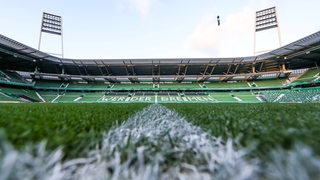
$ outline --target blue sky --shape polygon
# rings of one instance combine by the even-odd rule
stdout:
[[[93,1],[77,0],[34,0],[30,1],[12,0],[0,0],[0,33],[34,48],[38,48],[42,12],[54,13],[63,17],[64,48],[64,57],[69,58],[171,58],[208,57],[225,57],[248,56],[253,55],[254,19],[254,13],[259,10],[277,5],[280,25],[282,45],[286,44],[320,30],[320,21],[316,14],[320,5],[319,0],[237,0],[116,0],[97,0]],[[257,34],[257,50],[265,50],[274,48],[279,46],[276,31],[272,30]],[[60,53],[60,38],[53,35],[43,34],[41,51]],[[217,26],[216,15],[221,17],[221,26]]]

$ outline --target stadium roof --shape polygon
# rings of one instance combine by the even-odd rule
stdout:
[[[313,67],[318,66],[320,55],[320,31],[315,33],[287,45],[266,53],[257,56],[222,58],[186,58],[164,59],[71,59],[66,59],[53,56],[30,47],[2,35],[0,35],[0,69],[23,71],[41,74],[54,75],[77,76],[91,76],[112,77],[117,78],[121,77],[135,79],[143,77],[168,76],[183,79],[188,76],[196,78],[202,77],[219,76],[225,76],[238,74],[259,73],[266,73],[280,71],[284,70],[282,64],[288,70]]]

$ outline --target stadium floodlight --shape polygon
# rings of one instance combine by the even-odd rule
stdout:
[[[280,30],[276,7],[272,7],[270,8],[265,9],[258,11],[256,11],[255,16],[255,23],[254,42],[254,56],[257,52],[256,51],[256,33],[262,31],[271,29],[276,28],[278,29],[278,34],[279,46],[281,46],[281,43]]]
[[[63,39],[62,22],[62,17],[60,16],[44,12],[43,13],[42,20],[41,24],[40,35],[39,39],[38,50],[40,50],[41,41],[42,33],[47,33],[56,35],[61,36],[61,54],[54,54],[57,55],[61,55],[63,58]],[[51,53],[49,54],[53,54],[55,53]]]
[[[264,30],[273,28],[278,27],[278,23],[276,14],[276,10],[275,7],[271,7],[273,8],[270,8],[259,11],[256,12],[256,28],[255,30],[256,32]]]
[[[43,12],[43,18],[42,22],[41,31],[44,32],[60,35],[62,35],[62,20],[61,16],[59,16]]]

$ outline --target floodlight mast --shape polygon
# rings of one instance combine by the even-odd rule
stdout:
[[[40,35],[39,39],[38,50],[40,50],[41,45],[42,33],[47,33],[57,35],[61,37],[61,54],[54,53],[50,53],[48,54],[58,55],[63,57],[64,56],[63,45],[63,38],[62,21],[62,17],[57,15],[50,14],[45,12],[43,12],[42,20],[41,24]]]
[[[277,28],[278,36],[279,47],[281,47],[282,43],[281,41],[280,28],[277,11],[276,7],[272,7],[270,8],[265,9],[258,11],[256,11],[255,25],[254,40],[254,55],[257,55],[255,54],[268,51],[270,50],[261,51],[257,52],[256,49],[256,36],[257,32],[262,32],[260,31],[268,30],[273,28]]]

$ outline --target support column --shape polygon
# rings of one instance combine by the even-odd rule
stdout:
[[[286,71],[286,67],[285,64],[282,64],[281,67],[281,71]]]
[[[253,63],[252,68],[252,73],[256,73],[255,65]]]

